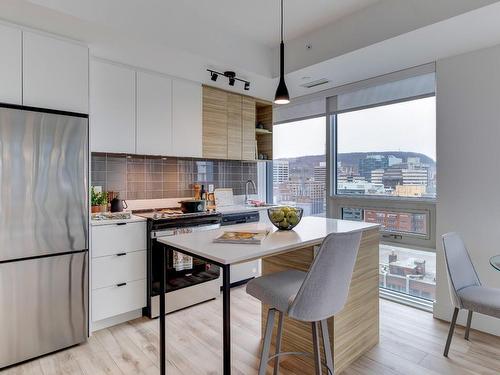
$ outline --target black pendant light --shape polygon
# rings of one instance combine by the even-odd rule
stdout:
[[[281,32],[280,55],[280,78],[278,86],[276,92],[274,102],[276,104],[288,104],[290,101],[288,90],[285,83],[284,74],[284,53],[283,30],[283,0],[281,0]]]

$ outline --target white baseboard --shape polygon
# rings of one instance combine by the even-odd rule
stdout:
[[[123,323],[137,318],[142,317],[142,309],[132,311],[112,317],[98,321],[92,322],[91,329],[91,334],[96,331],[103,329]]]

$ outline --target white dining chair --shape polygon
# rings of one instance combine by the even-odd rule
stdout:
[[[460,309],[464,309],[468,310],[468,315],[465,333],[465,339],[469,340],[469,334],[473,312],[475,312],[494,317],[500,318],[500,289],[483,286],[480,281],[464,242],[459,234],[451,232],[443,235],[442,237],[450,291],[452,301],[454,306],[454,310],[444,351],[444,356],[448,357],[450,347],[458,315]]]

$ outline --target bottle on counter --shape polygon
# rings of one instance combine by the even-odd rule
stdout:
[[[200,193],[200,198],[201,200],[205,200],[205,201],[207,200],[206,191],[204,186],[202,183]]]

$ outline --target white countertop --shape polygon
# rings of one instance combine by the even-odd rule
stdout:
[[[158,239],[162,243],[221,264],[236,264],[308,246],[319,245],[326,236],[331,233],[344,233],[364,231],[379,227],[379,225],[370,223],[332,219],[320,217],[304,217],[298,225],[291,231],[278,231],[272,224],[258,223],[233,225],[227,226],[214,230],[197,232]],[[212,241],[224,231],[241,230],[255,230],[269,228],[270,234],[264,239],[260,245],[250,244],[227,244],[216,243]]]
[[[132,214],[130,219],[113,219],[95,220],[91,220],[90,222],[92,226],[111,225],[121,223],[126,223],[143,222],[147,221],[146,218],[140,217]]]

